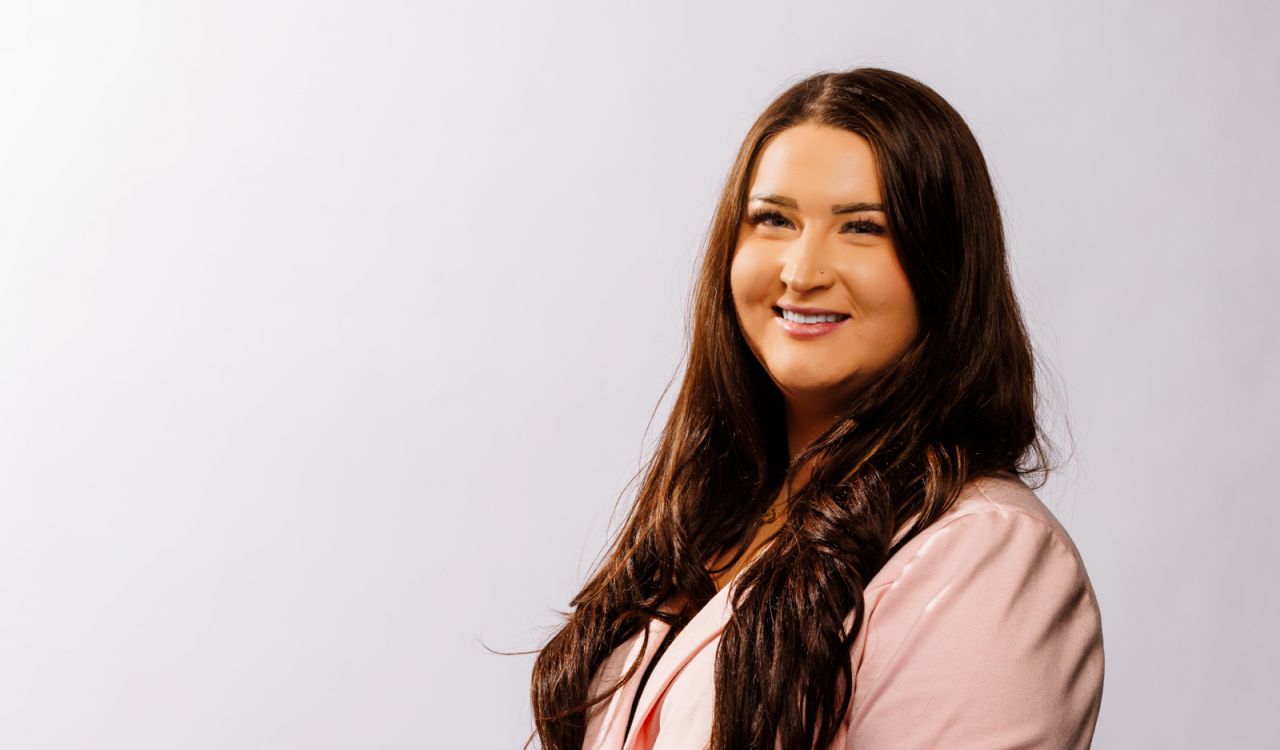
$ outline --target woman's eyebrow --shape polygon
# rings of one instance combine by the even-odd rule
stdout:
[[[867,202],[856,202],[845,204],[837,204],[832,206],[832,214],[852,213],[866,211],[873,211],[886,212],[883,203]],[[749,197],[751,199],[792,208],[799,208],[796,200],[791,198],[774,194],[758,194]]]

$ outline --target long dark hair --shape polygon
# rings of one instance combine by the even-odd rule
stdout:
[[[633,504],[604,561],[572,600],[562,626],[540,651],[532,671],[531,698],[537,736],[546,750],[579,750],[584,741],[591,677],[610,652],[656,617],[680,629],[717,591],[706,564],[718,550],[741,550],[760,528],[762,515],[797,468],[812,462],[810,479],[787,501],[787,517],[775,540],[739,578],[731,592],[734,613],[721,635],[715,662],[714,750],[761,748],[823,748],[831,743],[848,709],[852,644],[863,622],[864,587],[894,553],[951,507],[964,484],[975,478],[1005,472],[1019,476],[1047,476],[1050,447],[1036,424],[1035,360],[1009,275],[999,207],[980,146],[959,114],[931,88],[902,74],[876,67],[813,75],[791,86],[767,107],[750,129],[724,185],[692,296],[689,352],[681,388]],[[782,396],[743,339],[729,289],[729,270],[747,198],[748,177],[764,145],[780,131],[804,123],[835,126],[867,138],[878,163],[889,230],[918,307],[919,335],[902,357],[856,397],[836,424],[792,460],[788,454]],[[657,608],[668,600],[685,602],[684,610],[674,615]],[[916,516],[896,545],[892,537]]]

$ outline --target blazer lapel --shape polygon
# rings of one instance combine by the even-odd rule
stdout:
[[[585,747],[603,750],[616,750],[622,747],[629,710],[634,699],[638,681],[652,658],[657,646],[664,638],[670,626],[661,620],[654,618],[648,624],[649,639],[647,648],[642,652],[642,648],[645,644],[643,631],[639,631],[620,647],[625,649],[625,657],[619,662],[612,663],[609,670],[604,670],[601,680],[606,683],[614,681],[628,670],[634,662],[639,662],[635,675],[610,698],[600,719],[589,722],[590,733],[585,739]]]
[[[621,750],[633,750],[642,735],[650,713],[673,679],[692,658],[712,640],[721,634],[732,614],[729,596],[730,584],[721,589],[689,622],[673,639],[650,675],[639,698],[631,729]],[[667,626],[661,623],[661,629],[655,634],[654,647],[665,634]]]
[[[742,568],[726,585],[722,587],[673,639],[651,673],[640,696],[630,731],[621,750],[634,750],[640,737],[645,734],[645,727],[650,714],[670,683],[685,665],[701,650],[722,633],[733,613],[730,594],[742,575],[774,541],[770,540],[755,553],[750,563]],[[666,633],[666,625],[661,623],[661,629],[655,633],[657,640],[651,640],[655,649],[657,644]]]

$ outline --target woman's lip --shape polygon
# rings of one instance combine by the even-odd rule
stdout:
[[[827,310],[816,308],[799,307],[789,305],[784,308],[794,313],[809,315],[827,315],[832,314],[843,315],[845,314],[832,310]],[[783,306],[774,306],[775,311],[783,309]]]
[[[788,321],[781,315],[781,311],[775,307],[775,319],[787,334],[795,338],[804,339],[816,338],[827,334],[835,330],[849,320],[848,316],[833,322],[811,323],[803,323]]]

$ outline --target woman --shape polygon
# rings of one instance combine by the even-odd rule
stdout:
[[[744,140],[719,202],[693,301],[692,341],[682,388],[631,510],[606,560],[572,601],[574,609],[534,663],[531,693],[537,736],[547,750],[811,748],[1088,748],[1100,705],[1104,664],[1100,613],[1085,569],[1071,538],[1022,477],[1045,474],[1047,452],[1036,424],[1033,356],[1008,273],[999,208],[980,148],[960,116],[932,89],[895,71],[863,68],[811,76],[788,89],[764,111]]]

